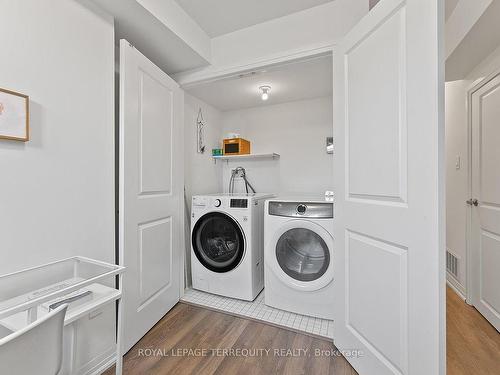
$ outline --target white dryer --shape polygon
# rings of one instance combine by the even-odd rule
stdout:
[[[268,200],[265,205],[265,247],[264,251],[265,273],[265,304],[279,309],[316,317],[328,319],[333,319],[333,269],[334,253],[333,224],[334,210],[333,202],[321,197],[281,197]]]
[[[263,212],[265,199],[272,197],[272,194],[215,194],[192,197],[191,246],[191,256],[192,282],[193,288],[204,291],[229,297],[253,301],[263,288]]]

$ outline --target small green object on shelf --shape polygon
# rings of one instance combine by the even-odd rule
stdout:
[[[212,149],[212,155],[215,156],[222,156],[223,154],[223,150],[221,149]]]

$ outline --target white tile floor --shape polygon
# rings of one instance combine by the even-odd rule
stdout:
[[[253,302],[244,301],[212,294],[192,289],[187,289],[181,300],[183,302],[229,313],[234,315],[262,321],[278,326],[330,339],[333,337],[333,321],[306,316],[277,309],[264,305],[264,292],[261,292]]]

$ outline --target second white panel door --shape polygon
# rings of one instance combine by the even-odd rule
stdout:
[[[471,229],[472,233],[469,250],[470,254],[471,279],[469,284],[471,288],[469,295],[470,301],[476,308],[496,329],[500,331],[500,293],[498,288],[500,283],[500,146],[500,75],[497,76],[479,87],[471,96],[472,144],[472,191],[471,210]]]

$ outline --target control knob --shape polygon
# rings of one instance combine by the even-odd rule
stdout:
[[[307,210],[307,206],[305,204],[301,204],[297,206],[297,213],[302,215],[305,214],[306,210]]]

